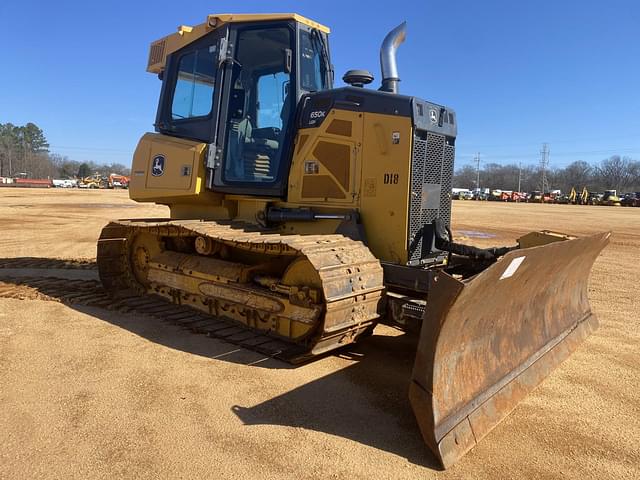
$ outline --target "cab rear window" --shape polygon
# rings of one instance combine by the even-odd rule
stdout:
[[[215,87],[215,53],[213,48],[207,47],[184,54],[180,59],[178,67],[177,77],[174,89],[171,111],[172,120],[177,121],[192,118],[209,116],[212,110]]]

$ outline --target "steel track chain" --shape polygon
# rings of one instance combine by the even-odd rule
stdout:
[[[233,248],[254,252],[267,256],[289,255],[306,258],[318,272],[322,283],[324,302],[324,315],[319,332],[307,340],[304,347],[309,357],[313,354],[319,354],[352,342],[360,335],[372,331],[379,318],[379,307],[383,291],[383,272],[379,262],[364,244],[339,235],[283,235],[262,230],[256,226],[238,222],[184,221],[131,220],[112,222],[104,228],[98,243],[97,259],[101,280],[107,291],[117,297],[138,296],[147,294],[133,275],[128,248],[136,234],[143,232],[162,237],[189,237],[204,236]]]

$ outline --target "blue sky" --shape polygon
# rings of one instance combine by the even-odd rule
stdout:
[[[158,78],[145,72],[149,42],[174,31],[178,25],[202,23],[208,13],[297,12],[332,27],[330,42],[338,87],[343,73],[350,68],[368,68],[380,82],[378,50],[385,33],[403,20],[408,20],[408,35],[398,54],[401,92],[447,105],[457,110],[459,125],[457,167],[470,163],[474,152],[479,151],[483,162],[538,162],[542,142],[549,142],[551,166],[562,166],[574,160],[597,161],[616,153],[640,159],[640,2],[633,0],[582,1],[566,0],[510,1],[506,0],[392,1],[201,1],[64,1],[4,0],[0,7],[0,123],[36,123],[45,131],[53,151],[77,160],[129,163],[137,141],[144,132],[152,130],[160,84]]]

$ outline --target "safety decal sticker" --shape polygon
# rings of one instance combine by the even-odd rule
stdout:
[[[526,257],[522,256],[523,257],[518,257],[512,260],[499,279],[500,280],[512,277],[516,272]]]

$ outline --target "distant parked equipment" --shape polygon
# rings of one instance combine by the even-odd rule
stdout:
[[[76,180],[66,179],[53,179],[52,182],[54,187],[59,188],[72,188],[76,186]]]
[[[583,189],[580,195],[579,202],[581,205],[585,205],[588,203],[589,193],[586,187],[583,187]]]
[[[586,204],[589,205],[600,205],[601,201],[602,198],[604,194],[599,192],[588,192],[588,195]]]
[[[606,190],[600,200],[600,205],[607,206],[621,206],[621,202],[616,190]]]
[[[452,199],[455,200],[468,200],[473,199],[473,194],[471,190],[462,188],[452,188]]]
[[[515,202],[526,202],[527,198],[527,194],[523,192],[517,192],[515,191],[511,193],[511,197],[510,201]]]
[[[624,195],[620,202],[622,206],[633,207],[640,207],[640,192],[635,192],[631,193],[628,193]]]
[[[126,176],[118,174],[112,173],[108,178],[108,188],[112,189],[117,188],[122,188],[127,189],[129,185],[130,178]]]
[[[489,196],[490,192],[490,188],[485,188],[481,189],[477,188],[473,190],[473,200],[487,200]]]
[[[568,194],[558,194],[554,196],[554,202],[552,203],[559,204],[573,204],[572,198],[573,198],[571,194],[576,192],[574,190],[572,193]]]
[[[108,188],[108,179],[103,178],[100,174],[94,174],[94,175],[82,178],[78,182],[78,188],[96,189],[103,188]]]
[[[543,195],[541,191],[536,191],[531,192],[528,197],[528,202],[531,203],[543,203]]]

